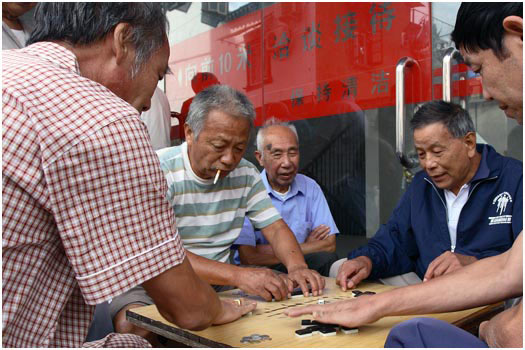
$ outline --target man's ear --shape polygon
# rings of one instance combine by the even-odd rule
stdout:
[[[522,18],[518,16],[507,16],[503,21],[503,26],[505,31],[510,34],[518,35],[523,41],[523,18]]]
[[[264,167],[262,160],[263,155],[257,150],[255,152],[255,156],[260,166]]]
[[[468,150],[468,155],[471,159],[475,155],[477,151],[476,148],[476,133],[474,132],[469,132],[464,137],[464,143]]]
[[[185,139],[189,146],[191,146],[194,140],[193,139],[194,134],[193,131],[190,126],[186,123],[184,125],[184,129]]]
[[[133,48],[131,42],[131,34],[132,26],[128,23],[118,23],[113,32],[113,45],[112,49],[116,59],[116,63],[119,65],[127,60],[131,59]]]

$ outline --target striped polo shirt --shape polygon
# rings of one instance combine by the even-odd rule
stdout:
[[[236,168],[225,177],[220,179],[214,186],[213,179],[207,180],[198,177],[191,168],[187,150],[187,142],[182,145],[163,149],[157,152],[160,162],[168,183],[167,197],[176,215],[177,227],[180,236],[186,249],[197,255],[210,259],[222,262],[229,262],[230,247],[239,235],[242,228],[245,216],[249,218],[254,227],[259,230],[282,218],[273,205],[261,180],[259,171],[253,164],[243,158]]]

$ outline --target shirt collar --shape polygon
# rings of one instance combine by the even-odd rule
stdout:
[[[471,178],[470,183],[487,178],[488,176],[489,178],[490,170],[488,164],[487,158],[488,154],[488,147],[486,147],[486,145],[481,144],[477,144],[476,147],[477,152],[481,153],[481,158],[480,163],[476,172],[472,179]]]
[[[302,181],[297,181],[297,174],[292,183],[291,186],[289,193],[287,195],[284,200],[281,197],[277,196],[273,193],[274,191],[268,181],[267,176],[265,169],[261,172],[261,178],[267,190],[267,193],[275,198],[276,198],[283,201],[293,197],[297,195],[300,191],[304,196],[305,190],[305,189]]]
[[[74,53],[65,47],[53,42],[38,42],[22,49],[32,55],[40,57],[63,69],[68,70],[77,74],[81,75],[77,59]]]

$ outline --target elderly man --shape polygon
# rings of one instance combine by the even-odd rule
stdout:
[[[220,301],[210,286],[199,279],[193,271],[176,230],[174,214],[165,198],[167,186],[156,155],[150,145],[146,129],[139,118],[139,112],[147,110],[157,81],[167,72],[169,51],[166,33],[166,17],[160,6],[150,3],[39,3],[36,10],[36,27],[26,49],[2,51],[3,144],[2,297],[2,346],[7,347],[80,347],[84,342],[95,306],[141,283],[148,292],[165,318],[184,328],[197,329],[234,320],[255,307]],[[125,347],[148,346],[147,342],[137,336],[112,334],[91,346]]]
[[[483,305],[522,295],[523,289],[523,236],[521,232],[510,250],[502,254],[480,260],[447,275],[419,284],[372,296],[366,296],[350,301],[322,306],[298,308],[287,313],[292,317],[312,313],[319,322],[336,323],[351,327],[373,322],[385,316],[434,313],[460,310]],[[485,98],[497,100],[508,117],[515,118],[521,125],[523,116],[522,76],[523,62],[523,3],[463,3],[459,10],[452,38],[464,57],[480,74],[483,79],[483,91]],[[523,306],[521,301],[517,306],[512,307],[480,325],[479,339],[468,333],[446,323],[426,318],[407,321],[394,328],[389,335],[385,346],[406,347],[487,347],[523,347]]]
[[[193,268],[201,278],[220,289],[224,286],[234,286],[249,294],[261,296],[266,300],[287,298],[293,289],[293,284],[298,284],[307,296],[310,283],[313,295],[319,295],[324,287],[324,279],[316,272],[308,269],[297,241],[272,204],[261,181],[260,175],[255,166],[242,158],[248,143],[255,115],[253,106],[245,95],[226,85],[214,85],[200,92],[193,100],[185,127],[186,143],[159,151],[160,162],[169,186],[167,197],[177,217],[179,231]],[[230,247],[237,238],[241,230],[245,215],[270,243],[275,253],[287,268],[288,275],[279,275],[266,268],[256,268],[240,267],[229,264]],[[135,332],[140,331],[125,320],[125,311],[129,308],[153,303],[143,289],[138,287],[111,301],[110,310],[117,332]]]
[[[256,159],[264,169],[260,175],[273,204],[295,236],[299,243],[308,267],[327,277],[331,266],[337,259],[335,252],[336,246],[336,236],[339,232],[333,219],[325,197],[320,187],[313,179],[297,173],[299,164],[299,143],[296,127],[288,123],[280,122],[272,118],[257,132],[257,149],[255,153]],[[273,270],[286,271],[284,267],[274,253],[272,248],[259,230],[255,230],[248,218],[246,218],[241,233],[235,244],[238,248],[235,258],[237,263],[252,265],[270,266]]]
[[[428,280],[453,271],[486,257],[499,254],[509,249],[522,228],[522,162],[499,155],[490,145],[477,145],[474,126],[467,112],[457,105],[441,101],[434,101],[423,105],[416,113],[411,121],[415,145],[423,171],[417,174],[386,225],[382,226],[368,244],[351,252],[338,271],[337,282],[343,289],[352,288],[365,278],[382,278],[414,272],[422,279]]]

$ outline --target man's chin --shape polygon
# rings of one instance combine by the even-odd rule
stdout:
[[[519,125],[523,125],[523,112],[522,110],[518,111],[506,109],[504,112],[507,118],[516,120]]]

